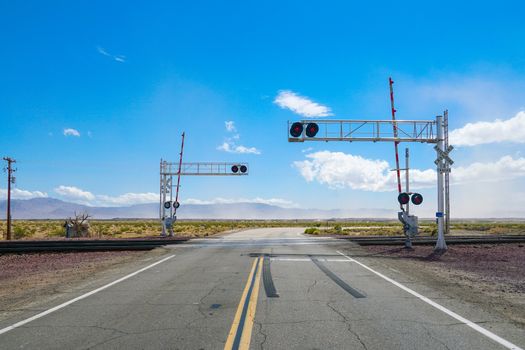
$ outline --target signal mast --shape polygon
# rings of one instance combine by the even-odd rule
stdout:
[[[407,191],[402,193],[398,150],[398,144],[402,142],[434,144],[434,148],[437,156],[435,162],[437,169],[437,205],[436,218],[438,229],[438,235],[435,247],[435,251],[443,251],[447,249],[444,234],[446,228],[444,218],[449,222],[449,191],[448,187],[449,181],[447,174],[445,184],[442,177],[450,172],[453,162],[448,155],[454,148],[448,144],[448,110],[444,114],[445,118],[439,114],[434,120],[396,120],[395,113],[393,90],[393,81],[389,77],[392,116],[392,120],[358,120],[340,119],[334,120],[320,119],[316,120],[312,119],[288,122],[289,142],[329,141],[364,142],[394,142],[396,157],[396,169],[398,193],[398,200],[401,210],[398,214],[399,220],[403,223],[405,233],[407,237],[406,246],[411,247],[410,239],[418,234],[418,222],[417,217],[408,213],[408,205],[410,201],[415,205],[422,204],[423,198],[422,194],[409,192],[408,181],[408,151],[407,154]],[[406,209],[402,206],[406,205]]]
[[[177,219],[176,213],[180,206],[179,199],[181,176],[245,176],[249,174],[248,169],[248,163],[244,162],[183,162],[183,155],[185,136],[183,131],[179,163],[168,162],[162,159],[160,161],[160,193],[159,216],[162,227],[162,236],[166,236],[168,231],[169,237],[173,236],[173,227]],[[173,179],[176,175],[177,183],[175,187],[175,201],[173,197],[174,190]]]

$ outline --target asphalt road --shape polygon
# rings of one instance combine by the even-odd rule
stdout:
[[[431,288],[407,274],[388,267],[363,253],[359,247],[346,241],[302,236],[301,229],[276,228],[249,230],[216,238],[192,240],[186,244],[171,246],[165,256],[146,261],[138,261],[115,274],[69,292],[56,300],[24,310],[8,319],[0,320],[0,349],[225,349],[429,349],[500,349],[525,347],[525,331],[488,312]]]

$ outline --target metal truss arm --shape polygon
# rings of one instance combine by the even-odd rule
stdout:
[[[345,141],[352,142],[357,141],[380,142],[406,142],[437,143],[436,126],[436,121],[428,120],[399,120],[395,121],[389,120],[336,120],[309,119],[299,121],[306,126],[310,123],[316,123],[319,127],[319,131],[315,137],[308,137],[304,131],[297,137],[288,136],[288,142],[294,142],[317,141]],[[396,127],[397,135],[394,135],[394,122]],[[288,130],[290,130],[291,122],[288,122]]]
[[[196,176],[241,176],[248,175],[249,171],[248,163],[242,162],[182,162],[180,169],[180,175],[189,176],[187,175]],[[167,175],[172,176],[179,175],[178,167],[179,163],[163,162],[161,165],[161,175]],[[237,167],[235,172],[233,167]]]

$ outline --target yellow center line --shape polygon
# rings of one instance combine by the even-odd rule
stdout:
[[[238,349],[245,350],[249,349],[254,320],[259,292],[260,280],[263,259],[260,257],[254,260],[248,279],[241,298],[224,348],[226,350],[236,350]]]

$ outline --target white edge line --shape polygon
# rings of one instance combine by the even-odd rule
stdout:
[[[351,261],[359,265],[396,286],[441,311],[447,314],[457,320],[496,342],[505,347],[512,350],[523,350],[522,348],[502,338],[486,329],[463,317],[450,310],[426,297],[420,294],[398,282],[376,271],[362,263],[350,257],[339,251],[335,251],[339,254],[345,257]]]
[[[0,329],[0,335],[24,325],[28,323],[43,317],[54,312],[74,303],[78,301],[86,298],[92,295],[119,283],[132,277],[157,265],[174,257],[176,255],[172,255],[154,263],[134,272],[103,286],[82,295],[63,303],[38,314],[31,317],[18,322],[10,326]]]

